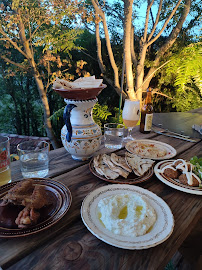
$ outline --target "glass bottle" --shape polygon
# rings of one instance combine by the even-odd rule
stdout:
[[[150,88],[148,89],[147,90],[147,94],[145,103],[142,107],[141,112],[140,131],[142,133],[149,133],[151,131],[153,115],[152,97],[152,89]]]

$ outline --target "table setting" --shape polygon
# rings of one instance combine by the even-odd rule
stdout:
[[[23,269],[23,265],[30,267],[52,267],[54,263],[49,254],[54,253],[59,266],[72,268],[94,266],[88,254],[91,253],[96,263],[100,263],[100,269],[118,269],[122,264],[123,258],[127,268],[138,269],[138,264],[143,269],[160,269],[166,265],[194,227],[201,215],[202,204],[200,197],[202,190],[200,177],[201,161],[198,157],[202,156],[201,139],[192,137],[169,130],[156,130],[151,127],[151,132],[141,133],[137,124],[140,119],[140,110],[139,103],[135,102],[129,106],[130,101],[125,101],[123,113],[124,124],[108,123],[104,126],[104,135],[92,117],[92,110],[99,94],[106,86],[93,76],[86,80],[81,78],[72,83],[57,79],[53,86],[55,91],[65,99],[66,105],[64,112],[64,125],[61,131],[61,137],[64,148],[49,151],[49,144],[45,142],[32,146],[31,142],[17,146],[20,160],[8,165],[11,170],[11,177],[8,184],[0,186],[0,251],[2,255],[0,259],[0,266],[4,269]],[[33,162],[32,154],[41,163],[34,166],[24,162]],[[172,178],[165,169],[169,169],[179,174]],[[186,183],[181,180],[185,175],[188,179]],[[9,210],[13,213],[17,210],[17,214],[9,216]],[[130,131],[127,137],[125,125]],[[158,254],[158,260],[151,259]],[[102,255],[104,260],[99,262]],[[39,258],[35,262],[32,258]],[[23,185],[30,186],[25,189]],[[35,206],[38,201],[40,206]],[[9,145],[7,150],[9,154]]]

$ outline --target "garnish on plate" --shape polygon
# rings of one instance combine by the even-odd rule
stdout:
[[[196,175],[202,180],[202,157],[198,158],[199,157],[195,156],[190,159],[190,163],[193,164],[193,170]],[[202,187],[201,183],[199,186]]]

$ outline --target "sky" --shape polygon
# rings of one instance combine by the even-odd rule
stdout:
[[[144,27],[145,20],[146,14],[147,5],[147,1],[140,1],[145,3],[141,4],[141,8],[137,9],[138,10],[137,15],[137,19],[133,22],[135,27],[138,29],[140,29]],[[193,31],[192,34],[197,35],[201,35],[202,26],[202,22],[200,25],[195,27],[194,29],[194,33]],[[152,11],[154,19],[155,19],[158,9],[158,5],[153,5],[152,7]],[[186,25],[193,17],[189,14],[187,17],[185,22],[184,25]],[[202,5],[202,1],[200,0],[196,0],[194,1],[198,1],[198,5]],[[112,3],[116,0],[108,0],[109,3]],[[159,26],[162,26],[164,24],[159,24]],[[122,2],[121,0],[118,1]],[[164,31],[163,35],[165,33]],[[136,2],[138,1],[133,1]]]

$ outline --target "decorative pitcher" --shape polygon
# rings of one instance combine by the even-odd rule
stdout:
[[[61,137],[63,145],[67,151],[71,154],[73,159],[80,160],[84,161],[90,158],[93,154],[93,153],[99,149],[101,142],[101,138],[102,134],[101,129],[94,121],[92,117],[92,112],[93,108],[97,101],[97,98],[89,100],[76,100],[64,99],[67,105],[64,110],[64,115],[63,115],[65,123],[61,131]]]

